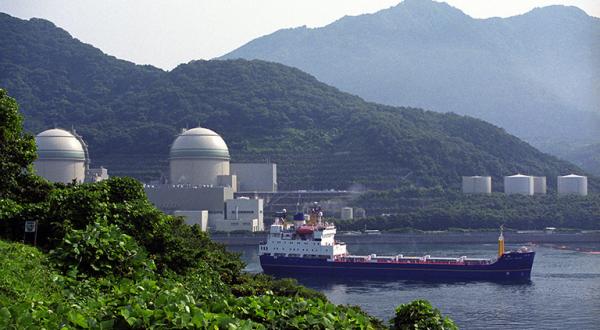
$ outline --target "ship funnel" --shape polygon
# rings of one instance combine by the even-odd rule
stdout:
[[[503,225],[502,224],[500,227],[500,235],[498,239],[498,256],[501,257],[504,253],[505,252],[504,247],[503,227]]]

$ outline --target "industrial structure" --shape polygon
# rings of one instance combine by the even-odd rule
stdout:
[[[237,176],[238,184],[238,191],[247,192],[276,192],[278,188],[277,185],[277,166],[273,163],[231,163],[231,173]]]
[[[170,149],[169,160],[169,184],[145,185],[144,188],[149,200],[165,213],[184,216],[187,223],[200,225],[204,230],[223,231],[264,231],[264,207],[262,198],[234,197],[234,193],[241,187],[253,191],[263,191],[272,192],[276,190],[277,180],[275,164],[230,164],[230,154],[226,143],[220,135],[207,128],[199,127],[182,131],[175,139]]]
[[[546,177],[544,176],[533,176],[533,193],[536,194],[546,194],[547,192],[547,188]]]
[[[462,176],[462,192],[466,194],[491,194],[492,188],[492,180],[490,176]]]
[[[511,176],[504,176],[504,190],[505,194],[512,194],[533,195],[534,189],[533,177],[525,175],[520,174],[516,174]]]
[[[353,208],[351,207],[342,207],[341,210],[341,220],[351,220],[354,218],[353,213]]]
[[[62,183],[83,182],[95,182],[108,179],[108,170],[102,167],[94,169],[90,168],[90,159],[87,145],[81,136],[77,134],[75,130],[69,131],[62,129],[55,128],[46,130],[36,135],[35,139],[37,150],[37,158],[34,163],[34,167],[37,174],[52,182]]]
[[[171,146],[169,158],[170,184],[200,186],[229,186],[235,190],[237,187],[236,179],[230,175],[230,157],[227,145],[223,139],[218,134],[211,130],[204,128],[199,127],[188,130],[184,130],[177,137]]]
[[[586,176],[581,176],[573,174],[569,174],[571,175],[559,176],[557,178],[557,189],[559,195],[566,195],[570,194],[583,196],[587,196],[588,192],[588,184]]]

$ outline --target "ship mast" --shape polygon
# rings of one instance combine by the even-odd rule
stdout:
[[[503,225],[502,224],[500,227],[500,235],[498,239],[498,256],[501,257],[504,253],[505,252],[504,247],[503,227]]]

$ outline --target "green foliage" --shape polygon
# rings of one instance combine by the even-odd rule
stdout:
[[[157,179],[165,167],[170,145],[179,129],[200,124],[222,134],[229,146],[234,161],[272,161],[278,163],[280,189],[346,189],[354,184],[361,184],[372,189],[393,189],[408,183],[420,186],[442,185],[458,188],[461,175],[489,174],[499,183],[501,176],[518,172],[547,176],[551,185],[556,175],[580,171],[577,167],[544,154],[499,128],[479,120],[453,114],[443,114],[408,108],[391,107],[370,103],[326,85],[299,70],[277,64],[260,61],[196,61],[181,65],[170,72],[117,60],[90,46],[73,39],[64,31],[43,20],[24,21],[0,15],[1,43],[5,51],[0,72],[0,86],[4,86],[21,100],[29,131],[38,132],[54,125],[75,126],[88,142],[93,160],[110,168],[112,175],[128,175],[143,180]]]
[[[447,317],[443,317],[438,309],[433,308],[429,302],[425,300],[417,300],[407,304],[402,304],[396,308],[396,314],[392,321],[392,329],[412,330],[423,329],[439,330],[458,329],[454,322]]]
[[[258,296],[266,294],[281,296],[300,297],[308,299],[320,299],[326,301],[327,299],[324,294],[319,292],[299,285],[295,279],[286,278],[282,279],[275,279],[269,275],[261,274],[243,274],[241,283],[232,286],[231,289],[232,293],[237,296]]]
[[[478,229],[497,228],[503,224],[510,228],[519,229],[543,229],[548,226],[562,228],[600,229],[600,194],[592,194],[585,196],[558,196],[554,193],[530,196],[497,194],[485,195],[467,195],[451,189],[434,188],[428,189],[415,187],[386,191],[366,192],[353,202],[355,206],[364,207],[371,218],[346,221],[338,221],[338,227],[343,230],[361,230],[366,226],[371,229],[387,230],[409,228],[424,230],[446,230],[450,228]]]
[[[67,232],[61,243],[56,250],[51,251],[51,256],[58,266],[72,276],[82,273],[94,276],[106,276],[111,275],[125,277],[130,277],[146,268],[155,269],[154,263],[146,257],[145,252],[131,236],[125,234],[115,225],[105,225],[97,222],[87,225],[83,231],[74,229]]]
[[[19,192],[19,186],[24,177],[26,177],[32,163],[36,156],[35,151],[35,143],[32,136],[24,133],[22,125],[23,119],[18,110],[18,106],[15,100],[8,96],[5,90],[0,88],[0,194],[0,198],[19,198],[23,197]]]

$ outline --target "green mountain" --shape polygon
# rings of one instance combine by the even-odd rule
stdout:
[[[256,39],[222,57],[228,59],[242,58],[272,61],[295,67],[314,75],[321,81],[372,101],[392,105],[409,105],[442,112],[450,111],[476,117],[500,126],[542,150],[561,156],[570,157],[569,153],[560,152],[560,148],[574,149],[578,147],[600,142],[600,65],[600,20],[575,7],[553,6],[535,9],[522,15],[504,18],[475,19],[445,3],[429,0],[404,0],[396,6],[370,14],[344,17],[324,27],[283,29]]]
[[[48,21],[37,19],[27,21],[0,14],[0,85],[19,101],[28,131],[35,132],[54,126],[76,128],[89,144],[93,164],[107,166],[113,175],[129,175],[142,180],[158,179],[166,167],[169,146],[180,128],[201,125],[219,132],[228,143],[234,161],[272,161],[278,163],[281,189],[343,189],[358,184],[377,189],[386,189],[408,184],[458,187],[462,175],[488,174],[493,176],[498,190],[501,176],[518,172],[548,176],[550,188],[557,174],[582,171],[576,166],[540,152],[502,129],[477,119],[410,108],[386,106],[368,102],[322,83],[300,70],[278,64],[255,60],[197,61],[184,64],[169,72],[116,59],[91,46],[82,43]]]

